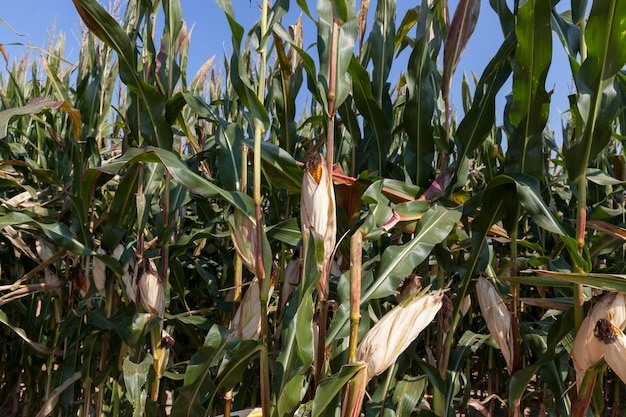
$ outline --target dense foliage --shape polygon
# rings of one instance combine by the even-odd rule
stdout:
[[[181,0],[130,1],[117,21],[95,0],[72,0],[87,28],[78,63],[66,63],[62,37],[39,59],[17,61],[0,82],[0,415],[212,415],[259,407],[265,416],[386,415],[522,414],[575,415],[624,413],[624,385],[602,359],[580,370],[570,360],[573,342],[598,290],[626,293],[624,182],[626,166],[623,150],[626,80],[626,2],[618,0],[573,0],[567,13],[556,12],[556,0],[490,1],[491,10],[479,0],[460,0],[455,11],[443,0],[424,0],[397,19],[394,0],[263,1],[257,23],[249,29],[238,24],[232,0],[218,0],[232,31],[232,53],[220,69],[210,59],[191,80],[186,75],[190,37],[182,17]],[[463,80],[461,103],[450,103],[451,80],[481,11],[499,15],[504,42],[476,81]],[[573,88],[567,122],[557,136],[547,128],[551,96],[544,84],[556,47],[568,53]],[[622,328],[604,297],[594,318]],[[496,95],[511,84],[505,109],[496,108]],[[302,11],[301,21],[285,22],[289,7]],[[303,24],[313,26],[317,39],[303,39]],[[155,18],[164,15],[163,33],[156,33]],[[402,52],[409,61],[393,59]]]

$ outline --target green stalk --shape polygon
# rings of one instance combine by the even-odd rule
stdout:
[[[325,367],[326,359],[326,330],[328,315],[328,291],[330,270],[332,259],[324,259],[319,283],[318,300],[319,314],[318,325],[318,345],[316,354],[317,362],[317,366],[315,370],[315,382],[313,388],[314,391],[322,378]],[[332,179],[332,172],[334,153],[335,112],[336,78],[337,57],[339,28],[339,21],[333,15],[332,34],[332,40],[330,54],[329,83],[328,94],[328,116],[327,133],[327,155],[326,160],[328,172]]]
[[[449,330],[447,325],[450,318],[446,318],[440,313],[437,318],[438,323],[437,330],[437,349],[438,355],[437,360],[438,368],[440,375],[445,382],[446,378],[446,374],[448,367],[449,356],[446,352],[446,340],[449,335]],[[445,411],[445,394],[436,389],[433,393],[433,400],[435,413],[439,415],[444,415]],[[443,268],[438,268],[437,275],[437,288],[442,290],[445,286],[445,278]]]
[[[267,347],[268,339],[267,306],[269,284],[265,284],[265,271],[263,259],[263,222],[261,206],[261,146],[265,128],[259,122],[255,126],[253,167],[254,171],[253,197],[255,209],[257,249],[256,258],[256,275],[259,281],[261,310],[261,336],[263,343]],[[260,35],[261,45],[259,50],[260,60],[260,67],[258,81],[258,98],[262,103],[264,99],[267,58],[264,40],[267,34],[268,0],[263,0],[261,12],[261,31]],[[262,349],[260,363],[260,388],[262,413],[263,417],[269,417],[270,412],[269,362],[267,349]]]
[[[236,312],[241,301],[242,296],[243,274],[243,266],[242,259],[236,253],[234,261],[234,284],[233,307],[233,312]],[[247,159],[248,149],[247,145],[242,144],[241,171],[240,191],[246,194],[247,186],[247,173],[248,157]],[[224,395],[224,417],[230,417],[233,395],[233,390],[229,390]]]
[[[356,361],[356,353],[358,341],[358,332],[359,322],[361,317],[360,313],[362,266],[362,251],[363,235],[359,229],[351,236],[350,255],[350,327],[349,346],[348,363],[352,363]]]
[[[587,180],[586,175],[582,175],[576,182],[578,193],[577,208],[576,231],[576,237],[579,253],[582,257],[585,243],[586,215],[587,185]],[[583,306],[584,302],[583,285],[577,283],[574,287],[574,306],[575,328],[578,330],[584,318],[583,315]],[[576,272],[586,272],[577,270]]]
[[[154,335],[152,336],[153,340],[153,350],[155,353],[154,364],[156,375],[153,390],[154,401],[158,401],[159,388],[165,362],[166,352],[167,347],[162,345],[162,333],[163,321],[161,325],[153,329]],[[167,281],[169,265],[169,240],[166,235],[163,242],[163,246],[161,254],[161,281],[164,288],[167,288]],[[163,227],[166,231],[170,229],[169,210],[170,205],[169,198],[169,172],[166,170],[164,178],[164,191],[163,204],[164,222]]]
[[[520,367],[520,353],[521,343],[518,322],[519,298],[519,283],[515,282],[510,282],[510,289],[512,297],[511,314],[511,322],[513,337],[513,341],[512,345],[513,351],[513,369],[510,370],[511,374],[517,371]],[[519,223],[518,222],[521,212],[519,204],[515,210],[515,221],[511,233],[511,261],[510,276],[517,276],[517,263],[518,247],[517,240]],[[516,409],[516,414],[519,415],[519,409]]]

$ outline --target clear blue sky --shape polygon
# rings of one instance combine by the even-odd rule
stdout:
[[[29,44],[39,48],[47,45],[52,28],[56,28],[55,33],[64,32],[66,39],[66,58],[73,63],[78,57],[80,32],[79,17],[71,0],[4,0],[0,13],[0,17],[23,36],[19,36],[0,24],[0,41],[4,46],[11,61],[24,55],[27,48],[22,45],[9,45],[13,43]],[[189,78],[193,76],[202,63],[212,56],[216,56],[215,64],[223,64],[224,50],[229,57],[231,51],[230,30],[222,11],[214,0],[181,0],[185,20],[189,29],[193,26],[189,55]],[[478,25],[466,49],[453,80],[452,97],[453,107],[462,112],[460,89],[463,71],[470,74],[473,70],[478,78],[503,40],[498,19],[487,0],[483,0]],[[560,139],[560,112],[567,110],[567,96],[573,90],[570,70],[566,56],[556,36],[553,41],[554,58],[548,77],[546,90],[554,89],[551,108],[550,126]],[[258,0],[233,0],[237,20],[248,30],[259,16]],[[398,0],[397,22],[399,23],[408,9],[422,3],[417,0]],[[510,83],[504,87],[498,102],[498,120],[501,121],[505,95],[510,91]],[[300,14],[294,0],[292,10],[284,19],[285,26],[294,22]],[[305,27],[305,47],[316,41],[313,29]],[[407,55],[403,54],[394,66],[395,74],[406,68]],[[450,15],[454,13],[459,0],[449,0]],[[314,13],[316,0],[308,0],[309,7]],[[370,11],[375,10],[376,0],[371,0]],[[38,50],[32,50],[31,56],[39,55]],[[110,0],[99,0],[106,6]],[[304,16],[305,25],[310,24]]]

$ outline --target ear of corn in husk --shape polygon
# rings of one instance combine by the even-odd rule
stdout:
[[[438,292],[422,294],[414,298],[405,304],[396,306],[381,318],[368,332],[357,348],[357,361],[363,361],[367,366],[367,372],[370,379],[375,376],[380,374],[395,362],[400,355],[419,335],[433,320],[442,305],[443,292]]]
[[[139,292],[139,298],[144,309],[149,312],[164,318],[165,304],[165,291],[164,284],[159,275],[155,264],[152,259],[144,258],[138,262],[137,271],[138,276],[137,281],[137,285]]]
[[[577,387],[579,388],[586,371],[597,364],[603,357],[603,350],[600,341],[594,336],[594,332],[597,322],[602,319],[607,320],[613,325],[618,328],[623,329],[626,322],[626,304],[624,295],[620,293],[610,292],[606,292],[595,298],[596,302],[588,314],[583,321],[575,337],[571,352],[571,355],[576,373]]]
[[[106,267],[104,263],[98,258],[94,256],[92,259],[92,276],[96,287],[99,293],[105,298],[106,292]],[[103,248],[99,247],[96,249],[96,253],[105,256],[106,252]]]
[[[231,324],[230,336],[245,339],[258,339],[261,332],[261,307],[259,282],[257,278],[254,278],[246,291],[240,304],[232,319]],[[270,285],[268,300],[273,291],[273,286]]]
[[[626,383],[626,337],[620,329],[608,320],[601,319],[597,321],[594,331],[594,336],[600,343],[602,353],[606,362],[622,381]]]
[[[311,233],[316,241],[323,242],[324,254],[324,262],[322,274],[323,280],[328,274],[336,241],[337,225],[336,218],[335,195],[331,176],[321,155],[317,153],[309,153],[305,158],[305,171],[303,177],[300,208],[302,232],[305,243]],[[322,289],[326,291],[327,287],[322,284]]]
[[[122,268],[123,272],[122,276],[122,280],[127,297],[130,302],[137,304],[138,302],[138,297],[139,293],[137,283],[135,279],[137,265],[136,256],[133,254],[129,260],[123,264]],[[125,249],[123,245],[120,244],[116,246],[113,252],[113,257],[119,261],[122,261]]]
[[[235,209],[233,215],[229,220],[231,239],[238,255],[241,259],[244,266],[252,273],[256,275],[257,246],[256,227],[254,222],[239,209]]]
[[[476,293],[480,308],[490,333],[498,345],[507,364],[509,371],[513,368],[513,350],[511,345],[513,340],[512,333],[512,326],[510,313],[500,294],[492,281],[483,277],[477,279],[476,288]]]

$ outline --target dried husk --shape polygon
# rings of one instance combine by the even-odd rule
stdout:
[[[105,298],[106,292],[106,266],[98,257],[93,257],[92,264],[92,276],[96,287],[99,293]],[[95,252],[101,255],[105,255],[106,251],[99,246]]]
[[[305,159],[305,171],[303,177],[300,208],[302,232],[305,241],[311,233],[316,241],[323,242],[325,267],[328,272],[336,241],[337,225],[336,217],[335,196],[331,175],[328,171],[324,159],[318,153],[309,153]]]
[[[395,307],[382,317],[368,332],[357,348],[357,361],[361,361],[367,364],[368,375],[370,379],[375,376],[380,374],[395,362],[400,355],[419,335],[433,320],[442,305],[443,293],[439,292],[422,294],[414,298],[405,305],[399,305]]]
[[[586,371],[597,364],[603,357],[603,350],[599,341],[594,335],[594,330],[598,321],[602,319],[608,320],[619,329],[623,329],[626,322],[626,302],[623,294],[612,292],[605,292],[596,298],[594,305],[583,321],[576,335],[571,352],[571,355],[576,373],[577,387],[579,388]]]
[[[601,348],[604,359],[609,366],[622,381],[626,383],[626,337],[620,329],[609,321],[604,319],[599,319],[594,330],[594,334],[596,338],[600,343]]]
[[[138,289],[138,285],[135,279],[135,276],[137,268],[137,261],[134,254],[122,267],[123,272],[122,279],[127,297],[130,302],[137,304],[139,292]],[[125,248],[120,244],[113,250],[113,257],[119,261],[121,261]]]
[[[155,264],[152,259],[147,258],[143,258],[138,264],[137,270],[138,276],[137,284],[139,292],[139,297],[142,305],[145,310],[160,317],[164,317],[165,305],[165,293],[164,284],[159,275]]]
[[[490,333],[498,345],[507,364],[509,371],[513,368],[513,350],[511,346],[513,340],[512,333],[512,326],[510,313],[500,294],[497,290],[494,283],[489,279],[481,277],[477,279],[476,288],[476,293],[480,308]]]
[[[248,270],[254,274],[256,274],[257,245],[256,227],[253,221],[238,209],[235,209],[233,215],[229,220],[230,226],[231,239],[237,253],[241,259],[243,264]]]
[[[259,282],[257,278],[254,278],[246,291],[242,300],[231,322],[230,337],[235,337],[243,339],[259,339],[261,332],[261,307]],[[270,286],[268,300],[273,291],[273,286]]]

